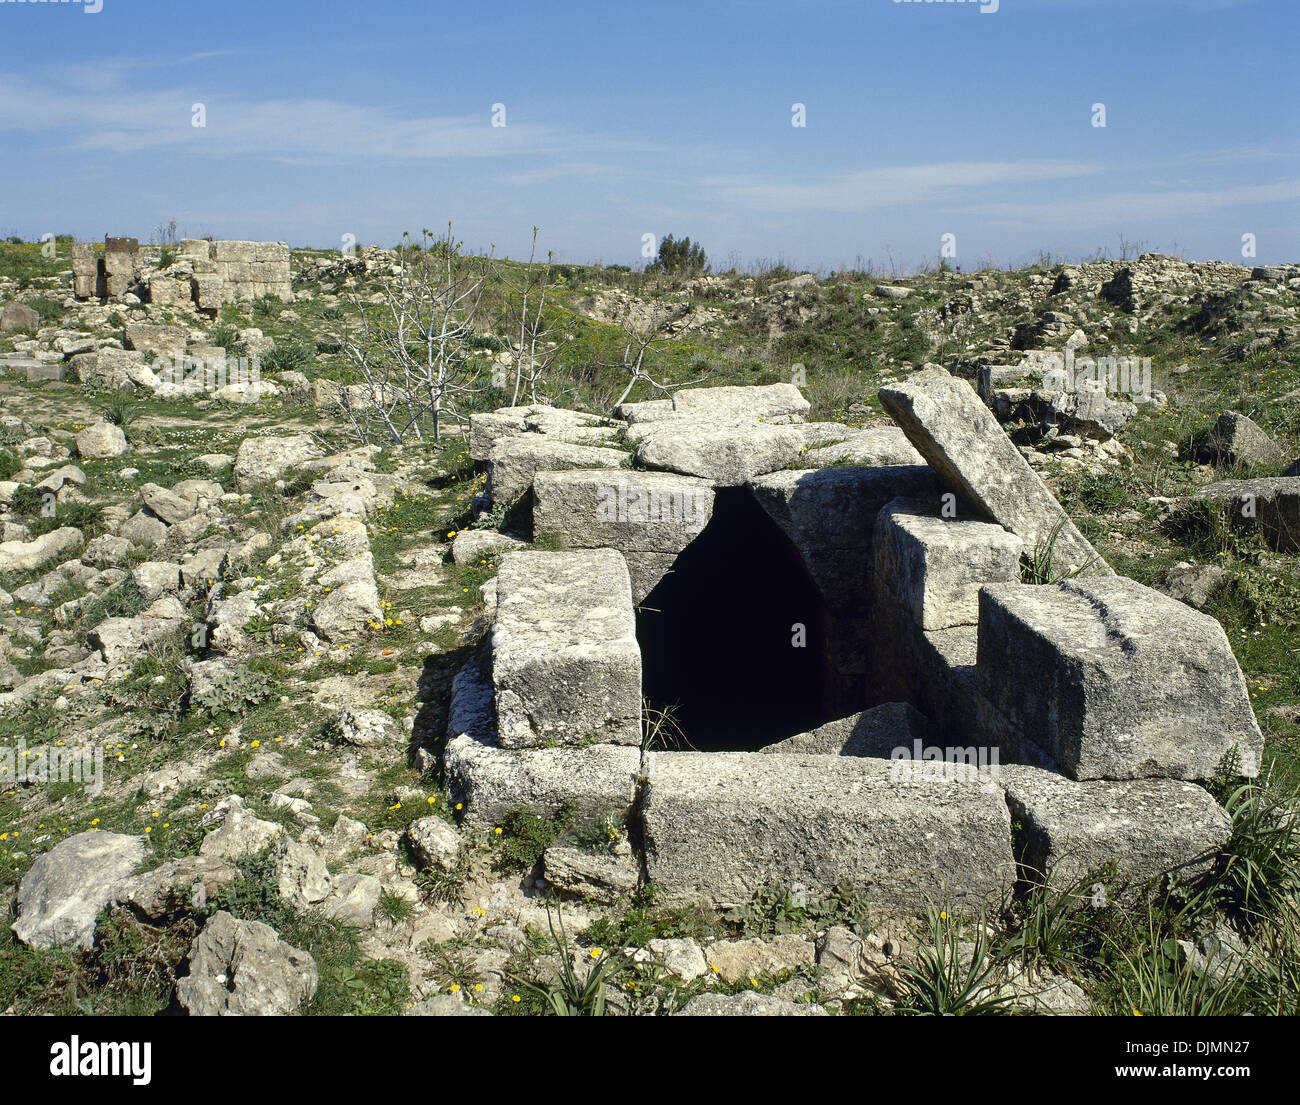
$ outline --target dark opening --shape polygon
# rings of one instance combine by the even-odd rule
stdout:
[[[685,746],[703,751],[751,750],[829,721],[824,709],[825,651],[820,598],[791,543],[745,488],[719,489],[713,514],[706,528],[678,557],[673,569],[645,599],[638,612],[638,633],[643,659],[643,690],[652,710],[671,709],[672,722],[685,735]],[[801,647],[796,645],[796,624],[804,627]]]

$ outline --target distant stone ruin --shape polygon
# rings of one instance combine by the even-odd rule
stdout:
[[[1248,777],[1258,773],[1263,743],[1241,670],[1217,621],[1112,571],[1072,523],[969,385],[936,367],[880,393],[897,425],[860,429],[804,421],[809,404],[792,385],[681,390],[674,399],[624,405],[615,420],[547,407],[514,407],[471,417],[471,455],[487,467],[490,506],[516,523],[517,537],[465,530],[453,551],[478,556],[490,544],[504,548],[489,606],[494,621],[483,651],[455,679],[445,755],[446,774],[469,827],[491,827],[516,808],[626,819],[633,845],[625,880],[653,882],[663,900],[739,905],[773,882],[821,896],[847,882],[884,909],[912,910],[932,903],[994,908],[1019,880],[1065,879],[1116,864],[1116,894],[1170,874],[1200,870],[1229,834],[1229,817],[1200,785],[1227,761]],[[646,739],[667,710],[680,740]],[[1022,583],[1025,556],[1053,579]],[[517,549],[528,536],[549,549]]]
[[[140,301],[167,306],[187,306],[200,311],[215,312],[226,302],[245,301],[271,295],[287,302],[292,299],[289,247],[285,243],[184,239],[175,260],[163,269],[154,260],[143,257],[138,239],[106,237],[103,256],[98,256],[92,243],[73,243],[72,251],[75,297],[115,302],[134,294]]]

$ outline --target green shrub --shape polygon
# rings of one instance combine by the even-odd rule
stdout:
[[[290,342],[275,347],[260,356],[260,366],[261,372],[268,375],[288,371],[304,371],[314,364],[314,348],[300,342]]]
[[[544,853],[569,826],[573,816],[572,806],[566,804],[552,819],[543,819],[521,807],[510,812],[502,822],[502,838],[497,859],[499,869],[506,872],[529,871],[533,869]]]

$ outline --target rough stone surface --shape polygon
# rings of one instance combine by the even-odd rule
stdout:
[[[1281,463],[1285,457],[1279,445],[1260,427],[1246,415],[1233,411],[1221,413],[1214,426],[1198,443],[1196,451],[1198,458],[1209,463],[1226,466]]]
[[[18,302],[7,302],[0,311],[0,331],[6,331],[14,329],[24,329],[34,333],[40,326],[40,315],[35,309],[26,304]]]
[[[770,976],[787,969],[813,966],[815,961],[815,946],[800,935],[784,934],[768,939],[721,940],[709,945],[705,951],[707,964],[725,982],[732,985],[765,975]]]
[[[72,527],[62,527],[31,540],[11,540],[0,543],[0,572],[17,572],[30,571],[55,558],[64,558],[83,544],[83,536],[80,530]]]
[[[382,879],[372,875],[353,872],[332,876],[332,893],[319,907],[326,918],[358,928],[371,928],[383,888]]]
[[[1202,609],[1227,578],[1226,570],[1216,565],[1177,564],[1167,572],[1163,588],[1169,595],[1197,609]]]
[[[851,467],[803,471],[783,471],[754,480],[750,486],[756,499],[796,547],[820,593],[835,605],[855,604],[855,598],[869,592],[869,578],[873,568],[874,525],[878,512],[897,496],[938,501],[942,489],[933,471],[926,466],[859,467]]]
[[[460,858],[461,838],[455,827],[440,816],[428,816],[413,822],[407,829],[407,840],[414,857],[423,869],[435,869],[447,872],[454,871]]]
[[[129,448],[125,434],[119,426],[106,422],[98,422],[81,431],[76,435],[75,442],[78,455],[87,459],[105,459],[119,456],[127,452]]]
[[[474,564],[483,558],[485,554],[520,548],[526,543],[519,538],[489,530],[464,530],[457,533],[452,543],[452,561],[458,565]]]
[[[982,590],[978,642],[979,688],[1019,734],[1039,745],[1065,774],[1078,779],[1127,779],[1157,776],[1189,779],[1210,778],[1229,749],[1238,748],[1244,774],[1257,774],[1263,739],[1252,711],[1244,679],[1219,622],[1167,596],[1123,577],[1092,577],[1053,585],[989,584]]]
[[[862,429],[851,433],[841,441],[825,445],[809,447],[803,455],[802,467],[854,466],[859,467],[904,466],[919,466],[925,463],[924,458],[911,444],[902,430],[895,426],[881,426]]]
[[[678,414],[701,417],[734,416],[764,418],[790,417],[801,418],[810,410],[810,404],[793,384],[779,383],[752,387],[734,386],[682,389],[674,394],[674,406]]]
[[[542,863],[546,881],[555,889],[603,904],[611,904],[629,899],[638,886],[639,873],[635,860],[630,856],[617,856],[606,853],[595,853],[568,846],[556,845],[547,849]]]
[[[1057,425],[1071,432],[1101,440],[1112,439],[1137,412],[1137,407],[1129,401],[1112,397],[1102,386],[1081,386],[1078,390],[1055,394],[1049,402],[1045,418],[1048,425]]]
[[[168,861],[141,876],[130,879],[118,895],[118,900],[148,921],[158,921],[185,912],[191,912],[201,908],[237,876],[236,868],[220,858],[197,855]]]
[[[707,963],[702,949],[694,940],[687,938],[658,938],[648,941],[645,950],[647,960],[662,965],[665,970],[682,981],[689,982],[704,975],[707,971]]]
[[[1186,880],[1207,870],[1214,854],[1227,840],[1232,827],[1228,815],[1200,785],[1175,779],[1077,782],[1045,770],[1025,765],[1003,765],[997,780],[1005,788],[1013,819],[1022,826],[1018,859],[1030,877],[1064,890],[1113,861],[1123,882],[1137,886],[1170,872]]]
[[[294,1014],[314,995],[318,981],[317,967],[309,954],[282,941],[270,927],[260,922],[238,920],[221,910],[206,923],[190,950],[190,974],[177,982],[177,999],[191,1016],[265,1016]]]
[[[1300,551],[1300,474],[1290,476],[1241,480],[1220,481],[1201,488],[1193,496],[1194,500],[1221,503],[1229,521],[1235,528],[1250,530],[1258,527],[1266,542],[1278,551],[1290,553]]]
[[[877,517],[874,540],[876,574],[891,590],[899,603],[925,631],[978,623],[980,585],[987,582],[1018,582],[1022,539],[996,525],[971,520],[943,518],[931,503],[899,499],[888,504]]]
[[[554,815],[568,802],[583,818],[612,813],[622,815],[630,808],[640,761],[640,749],[606,744],[579,748],[539,748],[508,750],[472,736],[458,736],[448,742],[444,759],[450,796],[464,806],[462,826],[472,832],[500,825],[508,813],[523,806],[540,816]]]
[[[743,1017],[764,1016],[829,1016],[826,1010],[816,1005],[798,1003],[751,991],[746,991],[738,995],[731,996],[713,993],[699,995],[691,1000],[676,1016],[739,1016]]]
[[[505,747],[595,743],[640,744],[641,664],[627,566],[616,550],[594,550],[510,552],[503,557],[497,583],[497,619],[492,632],[492,671],[500,743]]]
[[[184,498],[167,489],[152,483],[146,483],[140,487],[140,495],[146,507],[156,516],[169,525],[174,525],[191,517],[195,512],[195,503]]]
[[[908,703],[886,703],[844,718],[829,722],[807,733],[799,734],[759,749],[764,754],[785,754],[876,757],[888,758],[897,747],[912,748],[915,740],[926,740],[928,726],[925,718]]]
[[[406,741],[407,735],[398,721],[385,711],[372,709],[366,710],[344,708],[336,718],[336,733],[341,743],[363,748],[401,747]]]
[[[93,943],[97,914],[115,898],[145,855],[144,838],[92,830],[69,837],[36,859],[18,886],[18,918],[10,927],[20,942],[37,947],[61,946],[88,950]]]
[[[659,752],[650,754],[643,805],[647,877],[667,901],[705,899],[727,907],[743,904],[766,885],[802,883],[811,897],[826,894],[841,882],[850,883],[884,908],[913,909],[934,901],[978,907],[999,900],[1013,879],[1009,815],[999,790],[980,781],[901,775],[891,762],[865,758],[727,753],[712,754]]]
[[[324,451],[306,434],[287,437],[249,437],[242,442],[236,454],[235,463],[235,473],[240,486],[271,481],[279,478],[290,468],[324,456]]]
[[[265,848],[279,844],[284,839],[285,833],[283,827],[276,823],[258,818],[244,808],[243,799],[233,795],[229,800],[229,807],[221,826],[204,837],[199,849],[199,855],[225,859],[234,859],[259,852]]]
[[[1054,539],[1054,560],[1059,572],[1106,569],[1104,561],[1071,521],[969,384],[936,367],[913,374],[905,383],[883,387],[878,396],[888,412],[896,420],[916,448],[968,504],[1009,531],[1021,537],[1031,549]]]

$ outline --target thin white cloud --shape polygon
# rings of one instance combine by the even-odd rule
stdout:
[[[1051,161],[1027,161],[1019,162],[951,162],[922,165],[898,166],[834,173],[817,180],[776,182],[738,176],[707,177],[699,183],[729,205],[738,205],[757,210],[801,212],[864,213],[885,208],[952,201],[968,193],[969,189],[1078,178],[1098,173],[1103,170],[1095,164]]]
[[[48,148],[98,152],[136,153],[174,150],[188,155],[328,163],[378,159],[411,160],[508,157],[547,154],[573,156],[597,151],[621,154],[662,152],[662,144],[616,136],[584,133],[508,117],[506,127],[492,127],[490,105],[479,115],[415,116],[387,107],[363,105],[325,98],[305,98],[256,101],[210,93],[201,86],[144,92],[85,93],[85,89],[66,84],[32,97],[30,81],[0,74],[0,132],[39,132]],[[192,126],[192,106],[203,103],[206,126]]]
[[[1122,192],[1057,200],[1045,203],[1019,203],[1007,202],[973,205],[962,208],[967,213],[1008,220],[1027,225],[1101,226],[1119,221],[1156,220],[1209,214],[1233,208],[1279,203],[1300,199],[1300,181],[1283,181],[1275,183],[1210,189],[1167,190],[1146,192]]]

